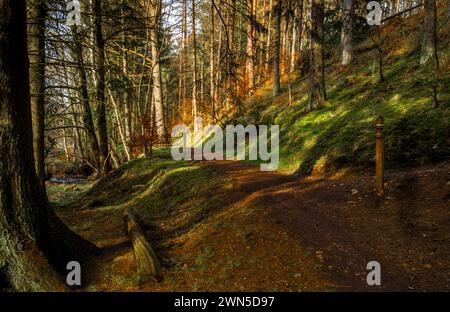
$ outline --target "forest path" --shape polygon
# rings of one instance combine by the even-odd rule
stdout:
[[[261,172],[258,167],[238,162],[214,161],[201,163],[225,177],[230,182],[219,191],[226,204],[187,230],[167,238],[169,231],[162,230],[166,224],[173,222],[170,217],[158,221],[159,226],[149,226],[148,231],[164,264],[164,282],[146,284],[141,290],[157,291],[192,290],[260,290],[291,291],[314,290],[374,291],[381,290],[450,290],[450,167],[449,163],[406,170],[398,170],[387,173],[387,191],[384,197],[375,196],[373,178],[369,175],[348,175],[341,177],[317,178],[280,175],[272,172]],[[94,210],[85,212],[83,217],[72,219],[73,225],[89,223],[90,239],[104,247],[104,252],[86,265],[89,284],[92,290],[138,290],[132,279],[135,270],[132,252],[123,231],[119,212]],[[367,263],[374,260],[381,263],[382,286],[367,286]],[[181,214],[178,219],[186,218]]]

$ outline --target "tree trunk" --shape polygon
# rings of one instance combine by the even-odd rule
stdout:
[[[26,14],[25,1],[0,0],[0,78],[0,115],[2,122],[0,129],[0,143],[4,150],[0,156],[0,278],[13,289],[23,291],[63,290],[63,285],[55,267],[63,269],[69,260],[82,260],[80,256],[94,250],[94,246],[83,240],[65,227],[49,208],[45,193],[39,184],[34,165],[31,127],[32,125],[27,55],[26,26]]]
[[[344,0],[343,12],[341,34],[341,65],[345,66],[351,64],[353,57],[353,38],[352,34],[353,28],[353,10],[354,0]]]
[[[271,31],[272,25],[271,27],[272,20],[273,0],[269,0],[269,8],[268,23],[267,32],[266,51],[266,60],[265,58],[266,64],[266,72],[267,72],[269,68],[270,58],[270,51],[271,35]]]
[[[28,50],[30,64],[29,71],[31,99],[32,123],[34,159],[36,171],[41,186],[45,189],[45,182],[46,178],[45,169],[45,154],[44,135],[45,113],[45,49],[45,28],[46,6],[44,0],[32,0],[29,4],[28,15],[29,13],[28,31],[29,35]]]
[[[196,31],[196,23],[195,4],[195,0],[192,0],[192,54],[193,60],[192,58],[193,64],[193,79],[192,100],[192,114],[193,118],[197,117],[197,83],[198,85],[197,76],[197,64]]]
[[[153,92],[152,93],[153,98],[156,130],[156,134],[161,142],[166,142],[166,129],[164,115],[164,108],[162,86],[162,76],[160,60],[160,46],[158,32],[160,28],[161,18],[161,0],[144,0],[144,6],[149,20],[150,34],[150,40],[152,59]]]
[[[214,56],[215,50],[215,15],[214,0],[211,0],[210,9],[210,100],[213,118],[216,118],[215,93],[216,93],[215,84],[214,69],[215,71],[215,54]]]
[[[447,4],[446,14],[447,18],[450,18],[450,1],[448,1]]]
[[[247,15],[248,13],[247,20],[247,59],[246,70],[248,83],[248,87],[251,95],[254,91],[255,85],[254,62],[254,37],[255,33],[254,28],[254,21],[255,17],[254,12],[254,0],[247,0]]]
[[[99,147],[96,135],[91,111],[89,101],[89,95],[87,85],[87,79],[86,72],[84,64],[83,55],[83,48],[81,40],[81,35],[78,33],[77,26],[72,26],[72,31],[74,42],[74,54],[76,59],[77,65],[76,64],[79,77],[79,91],[81,99],[80,101],[82,105],[83,111],[83,125],[85,129],[89,148],[90,155],[97,170],[100,170]]]
[[[273,60],[274,67],[274,71],[273,92],[273,96],[277,96],[280,92],[281,89],[280,84],[280,55],[281,33],[281,16],[282,0],[277,0],[275,7],[275,24],[274,53],[274,62]]]
[[[132,91],[132,87],[127,83],[127,87],[123,95],[123,103],[125,115],[124,117],[125,133],[126,138],[128,145],[123,148],[127,149],[127,155],[131,155],[129,156],[132,157],[132,138],[134,134],[133,127],[132,128],[133,120],[133,110]],[[126,50],[128,45],[127,36],[128,35],[126,29],[122,33],[122,69],[123,75],[129,79],[128,70],[128,59]],[[121,21],[125,26],[126,20],[124,16],[125,12],[124,8],[126,4],[126,0],[121,0],[121,9],[120,11],[122,16]]]
[[[425,64],[428,60],[432,58],[436,60],[436,64],[438,64],[438,61],[436,45],[436,4],[435,0],[425,0],[424,5],[425,14],[424,19],[423,25],[422,44],[421,50],[422,48],[420,63]]]
[[[101,176],[105,175],[111,170],[111,166],[109,158],[108,138],[107,129],[105,95],[105,44],[103,39],[102,24],[102,0],[93,0],[93,7],[95,31],[95,65],[96,87],[96,106],[97,124],[99,152],[99,157],[100,165],[99,172]]]
[[[216,62],[218,69],[217,71],[216,69],[215,82],[215,86],[217,87],[215,91],[215,96],[214,100],[217,106],[221,105],[220,106],[220,110],[216,108],[219,113],[222,107],[222,103],[220,100],[219,93],[220,89],[219,88],[221,80],[221,72],[219,69],[221,68],[222,52],[222,46],[223,30],[223,26],[219,27],[218,41],[217,48],[217,57]]]
[[[127,160],[127,161],[131,160],[131,156],[128,150],[127,143],[126,145],[126,140],[121,118],[120,117],[119,109],[118,106],[115,101],[112,93],[110,88],[108,88],[109,93],[111,101],[114,111],[117,123],[117,126],[119,134],[124,150]],[[111,149],[114,150],[114,148]]]
[[[391,1],[390,4],[390,12],[389,16],[391,16],[395,14],[397,9],[396,4],[397,4],[396,1],[398,0],[389,0]]]
[[[326,94],[324,76],[324,60],[323,53],[324,25],[324,0],[312,0],[311,17],[310,44],[310,66],[309,89],[309,99],[307,109],[309,111],[317,107],[322,100],[326,100]]]
[[[228,5],[227,12],[227,24],[226,29],[228,49],[227,54],[228,59],[227,62],[227,87],[225,107],[227,117],[230,112],[231,106],[235,103],[237,94],[236,93],[236,68],[235,33],[236,11],[236,0],[230,0]]]
[[[294,72],[296,68],[296,63],[299,69],[300,68],[301,62],[301,45],[303,33],[303,0],[298,0],[297,5],[295,9],[295,21],[293,29],[293,33],[291,57],[291,63],[290,68],[291,72]],[[297,51],[299,53],[294,53]]]
[[[183,8],[182,35],[182,47],[183,63],[182,67],[183,79],[183,99],[182,103],[186,103],[187,93],[187,75],[186,75],[188,60],[187,50],[186,46],[187,42],[187,0],[183,0]]]

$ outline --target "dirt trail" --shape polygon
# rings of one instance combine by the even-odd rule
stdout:
[[[325,179],[309,177],[286,176],[260,171],[258,167],[236,162],[204,162],[204,165],[217,171],[229,181],[219,194],[227,203],[190,229],[179,233],[165,231],[166,225],[183,215],[160,220],[148,228],[164,265],[164,282],[145,285],[142,289],[147,291],[200,290],[246,290],[291,291],[318,290],[326,291],[431,290],[450,290],[450,163],[406,170],[387,172],[386,195],[381,198],[374,194],[373,177],[369,175],[349,175]],[[131,249],[124,234],[120,210],[89,210],[65,209],[59,213],[65,222],[104,249],[102,253],[86,264],[89,290],[138,290],[133,280],[134,262]],[[381,263],[382,286],[368,286],[366,282],[366,264],[373,259]]]

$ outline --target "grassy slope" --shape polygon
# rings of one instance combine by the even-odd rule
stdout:
[[[49,189],[49,196],[59,205],[70,206],[74,205],[89,208],[103,207],[101,209],[112,208],[123,208],[130,207],[139,209],[144,207],[154,214],[166,213],[187,203],[189,199],[200,195],[205,196],[218,184],[222,182],[213,170],[202,167],[192,162],[169,160],[170,154],[164,157],[151,160],[143,158],[132,160],[111,173],[106,177],[92,184],[85,184],[77,186],[52,185]],[[73,196],[59,198],[58,195],[68,190],[73,192],[66,192]]]
[[[318,109],[308,114],[302,112],[307,102],[307,90],[308,82],[306,77],[298,79],[295,73],[291,78],[291,88],[294,101],[293,105],[289,106],[287,86],[281,95],[275,99],[271,96],[271,87],[270,82],[264,86],[251,98],[246,102],[247,113],[235,121],[244,124],[279,124],[281,132],[280,142],[280,169],[289,172],[311,172],[314,168],[323,171],[334,171],[343,167],[367,167],[373,161],[375,144],[375,133],[374,124],[378,115],[385,117],[385,143],[387,166],[415,165],[442,160],[450,156],[450,115],[449,34],[445,26],[446,21],[442,17],[439,21],[439,53],[441,65],[438,94],[440,103],[439,108],[433,109],[430,84],[430,69],[419,66],[420,36],[420,25],[415,25],[416,21],[406,21],[403,26],[394,26],[384,31],[384,35],[388,34],[383,47],[387,52],[384,69],[385,81],[379,82],[374,50],[372,40],[363,41],[355,50],[366,52],[356,54],[356,59],[351,68],[342,69],[335,65],[339,62],[333,57],[327,60],[326,81],[328,100]],[[283,85],[287,85],[286,76]]]

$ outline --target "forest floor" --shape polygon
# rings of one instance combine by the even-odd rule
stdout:
[[[287,175],[259,171],[259,167],[238,162],[195,162],[195,176],[189,176],[192,166],[190,162],[174,169],[179,175],[164,177],[165,169],[145,171],[151,161],[141,160],[112,173],[94,185],[64,186],[49,184],[49,196],[62,220],[78,233],[101,247],[101,253],[84,264],[85,291],[346,291],[415,291],[450,290],[450,162],[413,168],[387,171],[386,193],[382,198],[375,195],[372,175],[357,173],[336,174],[326,177]],[[125,234],[122,213],[126,207],[134,207],[163,265],[163,281],[138,285],[132,248]],[[381,264],[382,286],[367,286],[367,263],[373,259]],[[176,197],[185,193],[188,197]]]

